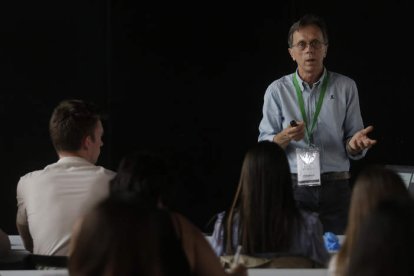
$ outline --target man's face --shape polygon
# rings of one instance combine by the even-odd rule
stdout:
[[[103,146],[102,137],[104,132],[102,124],[100,120],[99,120],[96,125],[94,132],[94,139],[91,139],[90,150],[90,161],[94,164],[96,163],[98,159],[100,154],[101,148]]]
[[[316,74],[320,73],[323,69],[323,61],[326,55],[327,50],[327,46],[324,41],[322,32],[317,26],[313,25],[309,25],[304,27],[293,33],[293,43],[292,47],[288,49],[290,54],[292,58],[298,65],[299,73],[306,74],[304,73],[312,74]]]

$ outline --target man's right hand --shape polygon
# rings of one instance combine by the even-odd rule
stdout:
[[[279,133],[274,136],[273,141],[274,142],[280,145],[282,148],[286,148],[289,143],[293,140],[298,141],[304,138],[305,134],[305,125],[303,121],[298,121],[296,126],[293,127],[289,125],[289,126]]]

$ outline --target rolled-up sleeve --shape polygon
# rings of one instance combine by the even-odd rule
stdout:
[[[24,199],[24,189],[25,183],[23,178],[20,178],[20,179],[17,185],[16,195],[17,203],[17,208],[16,223],[20,225],[28,225],[28,221],[27,216],[26,207]]]
[[[263,108],[262,113],[263,111],[263,116],[259,126],[259,132],[260,132],[259,136],[258,141],[273,141],[274,136],[281,131],[281,127],[282,123],[280,119],[281,113],[278,103],[275,91],[275,85],[273,84],[267,88],[264,98]]]

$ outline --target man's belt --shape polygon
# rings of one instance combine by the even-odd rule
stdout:
[[[328,181],[343,180],[350,179],[351,177],[350,172],[346,171],[342,171],[344,172],[332,172],[322,173],[321,176],[321,180],[324,181]],[[297,174],[291,174],[292,176],[292,180],[297,180]]]

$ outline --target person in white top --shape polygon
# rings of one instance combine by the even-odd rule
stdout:
[[[109,181],[115,176],[115,172],[96,165],[102,145],[103,128],[98,110],[95,105],[79,100],[64,100],[54,110],[49,125],[50,136],[59,159],[56,163],[50,164],[43,169],[29,173],[20,178],[17,187],[17,208],[16,225],[26,249],[35,254],[68,256],[68,248],[72,227],[76,220],[109,194]]]

